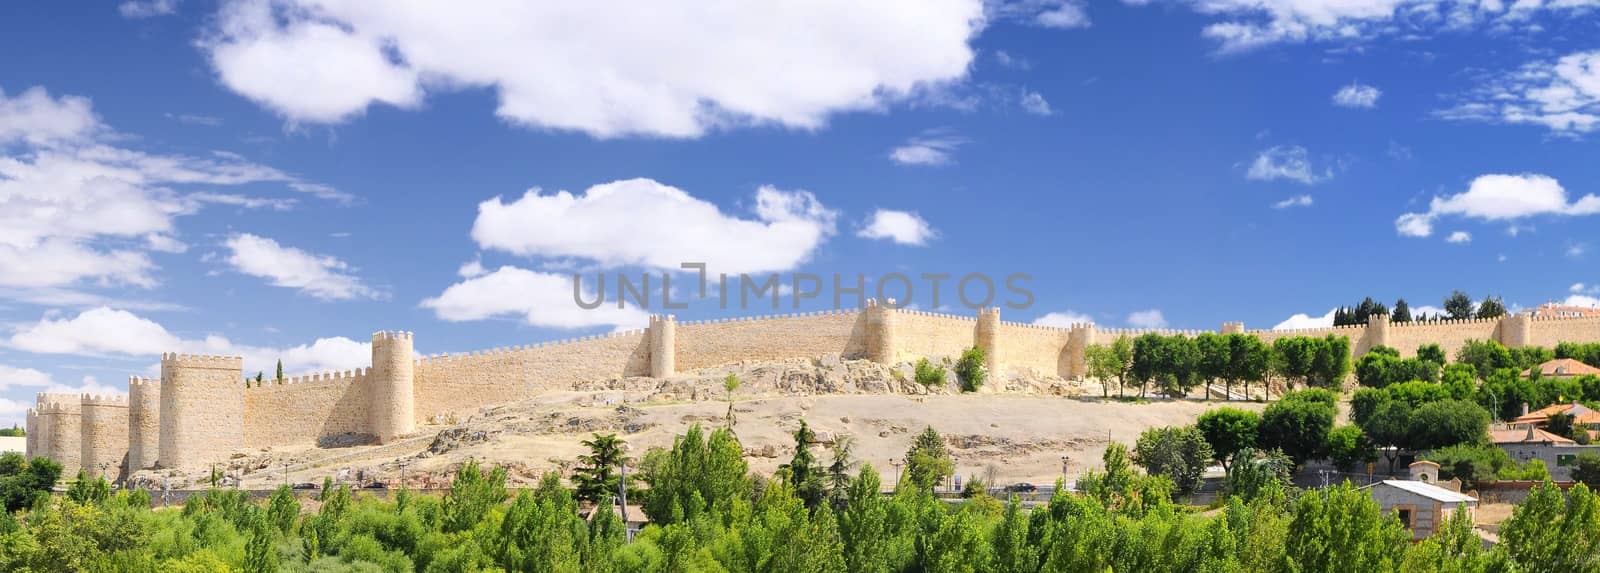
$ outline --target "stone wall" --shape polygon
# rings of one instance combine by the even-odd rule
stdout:
[[[232,453],[244,447],[244,429],[247,424],[245,413],[242,378],[242,358],[234,356],[164,354],[161,361],[162,377],[158,465],[163,468],[195,468],[228,459]]]
[[[896,361],[907,361],[925,357],[937,362],[944,358],[955,360],[963,350],[973,345],[976,328],[976,318],[971,317],[902,309],[894,312]]]
[[[1002,367],[1008,371],[1025,371],[1037,376],[1053,376],[1068,377],[1072,368],[1068,359],[1071,354],[1066,351],[1072,330],[1062,328],[1039,326],[1023,323],[1002,321],[999,325],[997,341]]]
[[[1582,318],[1552,318],[1531,320],[1529,344],[1552,348],[1561,342],[1593,342],[1600,341],[1600,318],[1592,317]]]
[[[627,376],[648,376],[650,369],[649,343],[643,330],[628,331],[549,343],[459,354],[442,354],[422,358],[415,363],[415,417],[420,422],[442,415],[471,413],[481,407],[526,399],[546,390],[569,388],[579,382]]]
[[[349,433],[368,434],[366,384],[368,369],[350,371],[332,372],[286,377],[282,384],[272,380],[264,381],[263,385],[246,388],[243,392],[244,427],[243,438],[246,447],[257,448],[279,445],[316,443],[319,438]]]
[[[80,465],[90,475],[116,480],[123,474],[129,447],[129,408],[127,396],[100,396],[84,394],[81,400],[81,421],[80,438],[81,442]]]
[[[685,371],[748,360],[759,361],[838,355],[858,358],[866,353],[865,325],[860,312],[828,312],[768,316],[734,319],[678,322],[675,349],[677,369]]]
[[[44,421],[47,428],[42,445],[45,455],[61,465],[63,479],[72,479],[81,468],[82,443],[81,438],[81,394],[58,394],[42,393],[37,396],[39,414]]]
[[[129,382],[128,405],[128,454],[127,467],[130,472],[152,467],[157,463],[160,440],[160,380],[132,376]]]

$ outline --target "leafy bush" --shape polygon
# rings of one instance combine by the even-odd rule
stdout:
[[[975,346],[964,350],[954,366],[954,370],[960,382],[963,392],[975,392],[985,383],[988,373],[987,361],[984,350]]]
[[[941,367],[935,365],[925,357],[920,359],[915,363],[914,370],[914,378],[916,382],[928,387],[941,386],[945,384],[945,370]]]

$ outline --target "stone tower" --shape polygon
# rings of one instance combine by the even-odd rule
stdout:
[[[125,396],[102,396],[83,394],[81,400],[81,435],[80,462],[83,469],[92,477],[101,477],[115,481],[122,475],[125,458],[128,452],[128,402]]]
[[[367,380],[370,391],[368,405],[368,422],[374,435],[382,442],[390,442],[393,438],[415,432],[414,367],[414,346],[413,333],[400,331],[381,331],[374,334],[372,340],[372,368]]]
[[[657,378],[669,377],[676,374],[675,363],[676,337],[676,321],[674,315],[652,315],[649,320],[650,360],[650,376]]]
[[[163,468],[195,468],[210,463],[229,459],[233,452],[243,447],[244,412],[243,407],[242,357],[198,355],[170,353],[162,355],[161,366],[158,465]]]
[[[25,442],[25,456],[30,458],[39,455],[40,447],[38,443],[39,434],[42,430],[40,426],[37,410],[34,408],[30,408],[26,411]]]
[[[41,415],[48,427],[43,440],[43,454],[62,466],[62,479],[73,479],[81,468],[81,396],[77,394],[52,394],[40,393],[37,400]]]
[[[894,363],[896,359],[895,321],[896,311],[892,308],[893,300],[889,301],[889,305],[881,305],[874,299],[868,299],[863,313],[866,329],[866,357],[873,362],[889,365]]]
[[[990,307],[979,310],[974,332],[974,345],[983,350],[989,371],[997,376],[1001,371],[1002,359],[999,341],[1001,324],[999,307]]]
[[[1097,326],[1092,323],[1079,323],[1071,326],[1068,336],[1068,340],[1063,352],[1063,364],[1060,368],[1062,377],[1068,379],[1085,379],[1088,375],[1087,368],[1086,351],[1088,347],[1097,343]]]
[[[1361,348],[1358,349],[1357,356],[1364,354],[1379,345],[1388,346],[1389,335],[1390,317],[1383,313],[1374,313],[1368,317],[1368,322]]]
[[[129,383],[127,431],[128,439],[128,456],[127,465],[129,473],[155,466],[157,462],[160,442],[160,381],[147,378],[131,377]]]
[[[1532,317],[1526,314],[1509,314],[1502,317],[1498,325],[1499,342],[1508,347],[1519,347],[1526,346],[1530,343],[1532,335]]]
[[[1245,332],[1244,323],[1240,322],[1223,322],[1220,333],[1225,334],[1242,334]]]

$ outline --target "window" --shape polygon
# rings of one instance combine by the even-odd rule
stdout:
[[[1575,464],[1576,460],[1576,456],[1571,454],[1557,454],[1557,467],[1567,467]]]
[[[1412,525],[1412,509],[1404,508],[1397,508],[1396,513],[1400,521],[1405,528],[1410,529]]]

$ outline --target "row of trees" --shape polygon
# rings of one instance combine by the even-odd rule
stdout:
[[[1231,398],[1235,385],[1242,385],[1247,395],[1251,384],[1265,383],[1269,376],[1276,376],[1285,381],[1292,391],[1297,384],[1315,387],[1338,388],[1350,368],[1348,337],[1332,335],[1321,337],[1296,336],[1277,339],[1269,346],[1257,337],[1239,333],[1202,333],[1194,337],[1150,333],[1131,339],[1122,336],[1109,343],[1090,345],[1084,353],[1089,375],[1102,381],[1105,396],[1113,383],[1121,397],[1127,384],[1136,383],[1143,397],[1152,385],[1168,396],[1183,396],[1203,384],[1222,383],[1226,394]]]
[[[1423,314],[1414,316],[1408,303],[1403,299],[1397,299],[1392,312],[1386,305],[1369,297],[1364,298],[1359,304],[1350,307],[1342,306],[1335,309],[1333,317],[1333,326],[1355,326],[1367,324],[1369,317],[1376,315],[1389,316],[1392,323],[1403,323],[1417,321],[1435,321],[1444,319],[1497,318],[1507,313],[1501,297],[1489,297],[1476,305],[1466,293],[1457,290],[1443,300],[1444,315],[1429,315]]]
[[[1172,481],[1135,470],[1124,448],[1115,444],[1104,453],[1104,471],[1088,472],[1079,480],[1081,495],[1058,489],[1047,505],[1031,510],[980,495],[957,505],[939,501],[906,472],[891,496],[882,494],[882,478],[869,464],[848,476],[837,501],[807,505],[800,475],[784,471],[771,480],[733,471],[704,475],[669,467],[651,483],[652,523],[628,543],[623,522],[607,509],[584,521],[575,493],[552,474],[513,497],[506,488],[505,471],[467,464],[442,498],[399,492],[392,501],[353,496],[349,488],[328,486],[312,510],[283,487],[261,504],[241,492],[217,489],[188,499],[182,511],[151,512],[148,495],[138,491],[40,499],[22,514],[0,513],[0,570],[22,572],[69,571],[197,571],[293,572],[638,571],[888,572],[1271,571],[1385,572],[1596,571],[1593,548],[1600,544],[1600,498],[1580,484],[1564,495],[1553,485],[1538,486],[1500,530],[1502,544],[1485,550],[1464,511],[1440,525],[1438,534],[1416,545],[1396,518],[1384,515],[1370,495],[1349,485],[1302,492],[1286,486],[1280,457],[1250,454],[1229,469],[1229,498],[1215,514],[1194,513],[1169,501]],[[721,463],[709,443],[728,431],[719,428],[699,446],[705,459],[690,459],[691,435],[679,437],[666,463],[711,469]]]

